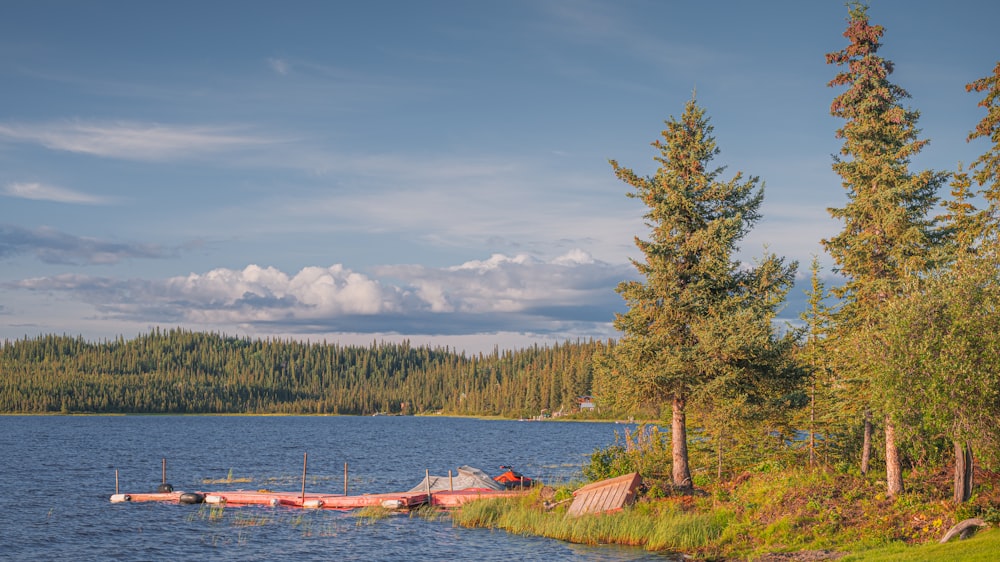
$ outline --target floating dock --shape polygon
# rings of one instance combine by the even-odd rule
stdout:
[[[406,510],[425,505],[443,508],[454,508],[470,501],[479,499],[517,496],[526,492],[518,490],[465,489],[461,490],[433,492],[406,492],[356,495],[352,496],[337,494],[259,491],[246,490],[195,492],[180,492],[115,494],[110,497],[111,503],[138,502],[166,502],[195,504],[202,503],[224,506],[262,506],[350,510],[366,507],[380,507],[396,510]]]
[[[455,508],[467,502],[479,499],[516,496],[525,493],[526,489],[496,489],[494,484],[485,473],[481,473],[485,481],[456,490],[450,488],[451,474],[449,470],[449,490],[436,490],[431,484],[431,477],[428,471],[423,485],[407,492],[354,495],[347,495],[348,465],[344,465],[344,494],[306,492],[306,471],[308,455],[303,454],[302,492],[278,492],[267,490],[198,491],[192,492],[173,491],[166,479],[166,458],[162,460],[162,483],[158,492],[142,493],[119,493],[118,470],[115,471],[115,494],[110,497],[111,503],[142,502],[170,502],[182,504],[199,504],[204,503],[221,506],[261,506],[348,510],[370,507],[379,507],[395,510],[407,510],[426,505],[443,508]],[[460,476],[482,472],[468,467],[459,467]],[[489,485],[495,488],[478,487]]]

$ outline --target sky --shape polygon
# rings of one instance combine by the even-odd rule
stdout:
[[[810,262],[816,256],[833,283],[832,263],[819,241],[840,231],[826,209],[846,203],[845,191],[831,167],[839,121],[829,115],[836,70],[823,55],[843,48],[847,9],[843,1],[507,0],[502,2],[436,1],[94,1],[6,0],[0,13],[0,341],[60,333],[98,341],[175,327],[242,337],[292,339],[358,345],[402,340],[474,353],[618,336],[611,320],[626,307],[614,287],[636,277],[634,237],[647,235],[642,206],[613,174],[609,158],[645,176],[656,172],[654,140],[694,95],[711,120],[726,180],[737,172],[760,177],[766,194],[761,219],[740,245],[738,258],[748,264],[768,251],[799,263],[800,285],[791,290],[782,318],[794,321],[802,309]],[[1000,58],[1000,4],[992,0],[871,0],[870,21],[886,28],[881,55],[896,64],[891,80],[908,91],[927,145],[910,169],[952,170],[986,151],[983,141],[966,143],[966,135],[985,114],[963,85],[989,73]]]

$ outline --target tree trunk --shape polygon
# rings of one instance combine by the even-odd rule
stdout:
[[[720,482],[722,481],[723,464],[723,450],[722,437],[720,434],[717,438],[717,481]]]
[[[672,478],[674,487],[690,488],[692,483],[688,461],[688,452],[686,438],[685,398],[680,394],[675,393],[673,398],[672,413],[671,441],[672,445]]]
[[[954,441],[955,458],[954,479],[954,491],[953,500],[955,504],[960,504],[970,499],[972,494],[973,484],[974,461],[971,448],[968,443],[961,443],[958,441]]]
[[[898,449],[895,438],[895,429],[893,423],[887,415],[884,428],[886,452],[886,467],[887,497],[893,497],[904,492],[901,462]]]
[[[810,408],[809,437],[809,466],[813,467],[815,463],[815,397],[816,389],[815,374],[811,385]]]
[[[861,474],[864,475],[868,474],[872,448],[872,434],[871,411],[866,409],[864,421],[864,432],[861,463]]]

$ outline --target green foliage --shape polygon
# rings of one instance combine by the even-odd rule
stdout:
[[[594,355],[595,387],[614,398],[607,400],[613,409],[634,412],[672,403],[672,479],[676,486],[690,485],[685,417],[689,403],[701,412],[701,420],[718,437],[731,432],[734,417],[759,421],[782,409],[770,407],[778,397],[795,391],[802,374],[790,358],[796,337],[794,329],[778,337],[773,322],[793,280],[796,267],[771,253],[749,267],[735,258],[738,245],[759,219],[764,187],[758,178],[737,173],[729,180],[722,179],[723,169],[712,162],[719,152],[706,112],[692,98],[679,118],[668,119],[661,138],[654,142],[659,167],[654,175],[645,178],[611,160],[616,176],[633,190],[627,195],[643,202],[649,239],[637,237],[635,242],[645,259],[632,261],[643,280],[621,282],[616,289],[628,306],[627,312],[615,316],[614,326],[623,333],[622,340]]]
[[[595,450],[590,457],[590,463],[584,466],[583,473],[588,480],[595,481],[616,477],[636,471],[633,461],[623,446],[615,444],[602,449]]]
[[[538,415],[541,410],[574,412],[578,396],[591,394],[591,356],[601,343],[583,342],[467,356],[444,348],[412,347],[407,343],[360,346],[239,338],[207,333],[157,329],[136,339],[90,342],[74,337],[49,335],[7,342],[0,346],[0,413],[225,413],[350,414],[442,412],[463,415],[501,415],[517,417]]]
[[[623,434],[616,431],[615,443],[603,449],[598,449],[591,455],[589,464],[584,466],[584,476],[591,481],[596,481],[638,472],[646,479],[661,479],[668,474],[671,461],[671,453],[669,443],[665,435],[660,431],[658,425],[640,426],[636,431],[625,430]]]
[[[986,92],[985,97],[977,104],[988,112],[968,136],[969,141],[980,138],[987,139],[992,142],[992,146],[971,164],[976,182],[984,189],[984,196],[990,206],[987,214],[992,220],[990,237],[996,239],[1000,233],[1000,217],[997,212],[1000,205],[1000,61],[993,68],[992,74],[974,81],[966,85],[967,92]]]
[[[839,51],[827,54],[827,63],[842,67],[828,85],[845,88],[832,102],[830,114],[845,121],[835,134],[844,141],[839,154],[834,159],[833,170],[840,176],[848,198],[846,206],[828,209],[833,217],[845,223],[842,232],[822,242],[847,282],[833,292],[843,300],[836,319],[836,340],[841,352],[833,360],[842,380],[849,382],[858,403],[884,421],[887,486],[889,495],[903,492],[902,466],[895,437],[898,418],[889,395],[901,380],[872,374],[872,368],[882,364],[881,348],[863,345],[880,335],[886,301],[902,291],[903,284],[927,271],[933,265],[943,234],[929,213],[938,202],[937,191],[949,177],[947,173],[925,170],[914,174],[909,168],[910,162],[929,142],[918,137],[918,112],[901,104],[910,94],[889,80],[894,64],[879,55],[884,27],[870,24],[865,4],[852,2],[845,36],[850,44]]]
[[[851,319],[864,322],[876,314],[878,303],[896,291],[898,283],[908,275],[926,270],[930,256],[928,250],[936,240],[929,212],[937,202],[936,192],[948,177],[946,173],[927,171],[911,174],[907,164],[929,141],[918,138],[917,122],[920,112],[903,107],[902,102],[910,94],[889,80],[894,64],[878,55],[884,28],[869,23],[866,6],[855,3],[851,7],[846,33],[850,46],[827,55],[827,63],[843,67],[828,85],[847,88],[831,104],[831,114],[845,121],[836,134],[845,141],[833,165],[834,171],[841,176],[849,201],[844,207],[830,209],[832,216],[844,222],[844,228],[836,237],[822,241],[848,282],[836,291],[839,296],[847,296]]]

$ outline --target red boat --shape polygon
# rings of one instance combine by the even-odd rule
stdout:
[[[516,471],[510,466],[503,465],[499,467],[500,469],[506,471],[493,478],[495,481],[501,484],[508,489],[532,487],[533,483],[533,480]]]

